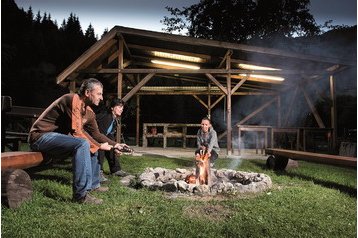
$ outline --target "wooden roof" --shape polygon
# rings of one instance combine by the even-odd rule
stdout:
[[[139,94],[172,94],[199,93],[203,91],[203,87],[208,87],[208,83],[213,85],[210,90],[215,94],[220,89],[220,83],[225,84],[227,75],[230,74],[234,87],[244,78],[240,85],[240,89],[236,93],[246,94],[270,93],[289,88],[306,80],[314,80],[328,74],[334,74],[352,65],[356,65],[356,62],[333,58],[301,54],[275,49],[210,40],[130,28],[120,26],[116,26],[84,53],[57,77],[57,83],[63,85],[75,81],[77,87],[84,78],[95,77],[110,85],[117,85],[118,74],[124,74],[122,91],[124,96],[141,80],[134,75],[153,74],[140,87],[141,89],[135,92]],[[172,54],[198,57],[201,62],[189,63],[197,65],[201,69],[185,69],[173,66],[165,66],[153,63],[152,60],[170,60],[161,55],[157,56],[153,52],[162,52]],[[280,82],[244,76],[241,74],[266,74],[285,77],[284,81]],[[264,70],[246,70],[239,67],[239,63],[258,65],[282,69],[278,71]],[[176,83],[172,84],[167,82],[173,82],[181,80],[180,86]],[[123,55],[119,43],[123,41]],[[118,92],[108,85],[114,94]],[[154,83],[150,78],[160,79]],[[174,60],[170,61],[183,62],[187,60]],[[143,87],[145,83],[147,87]]]

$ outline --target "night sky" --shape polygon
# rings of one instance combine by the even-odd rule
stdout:
[[[90,22],[94,28],[97,35],[101,36],[105,28],[109,30],[116,25],[154,31],[161,31],[164,26],[159,22],[170,13],[164,8],[167,6],[182,8],[184,6],[189,6],[200,1],[198,0],[106,0],[64,0],[58,1],[36,0],[15,0],[19,8],[26,10],[31,6],[35,15],[39,10],[42,16],[44,12],[50,13],[53,20],[57,20],[59,27],[63,20],[68,18],[71,12],[75,14],[79,19],[82,25],[83,30],[86,30]],[[333,25],[356,25],[357,19],[357,0],[311,0],[311,7],[310,11],[318,24],[322,24],[328,20],[333,20]]]

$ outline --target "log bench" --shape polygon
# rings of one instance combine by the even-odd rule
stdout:
[[[288,159],[297,160],[301,160],[314,162],[335,165],[349,167],[357,167],[357,158],[353,157],[325,154],[316,153],[303,151],[290,150],[282,149],[267,148],[265,151],[269,156],[266,163],[267,167],[271,169],[278,170],[283,170],[287,167]]]
[[[43,160],[43,155],[39,152],[12,151],[14,152],[5,152],[1,153],[1,194],[2,204],[10,208],[16,208],[20,206],[23,202],[28,200],[32,198],[32,185],[30,176],[23,170],[29,168],[34,167],[40,165]]]

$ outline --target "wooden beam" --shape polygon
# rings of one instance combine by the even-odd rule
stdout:
[[[309,97],[309,96],[306,91],[301,85],[300,87],[301,91],[302,91],[307,102],[315,118],[317,123],[320,128],[325,128],[325,126],[314,105]]]
[[[79,64],[78,68],[95,68],[102,63],[104,59],[108,58],[116,49],[114,47],[117,42],[117,40],[113,39],[111,39],[99,49],[90,56],[80,65]]]
[[[124,69],[120,70],[116,68],[112,68],[108,69],[103,69],[99,71],[87,70],[80,70],[86,73],[97,73],[114,74],[119,72],[132,74],[141,73],[145,73],[168,74],[207,74],[205,73],[215,74],[261,74],[277,76],[294,75],[307,75],[308,71],[296,70],[283,70],[279,71],[265,70],[255,70],[233,69],[182,69],[178,68],[168,69],[160,69],[156,68],[152,69],[144,68],[140,69],[138,68]],[[319,72],[315,71],[309,73],[314,73],[318,74],[323,72]]]
[[[240,80],[239,84],[238,82],[233,88],[232,87],[231,94],[234,94],[239,88],[247,79],[248,77],[245,78]]]
[[[130,50],[127,44],[125,39],[122,34],[117,32],[117,35],[118,39],[123,41],[123,45],[125,50],[128,55],[129,58],[132,58],[132,55]]]
[[[192,96],[199,101],[200,105],[201,103],[207,110],[209,108],[207,104],[196,95],[194,93]]]
[[[140,90],[140,88],[148,82],[148,81],[156,74],[153,73],[146,75],[132,90],[124,96],[122,100],[126,102],[136,93]]]
[[[136,93],[139,95],[194,95],[192,94],[201,95],[207,95],[207,92],[187,91],[176,92],[170,91],[156,91],[152,92],[148,91],[140,91]],[[261,95],[270,96],[275,96],[278,94],[271,92],[236,92],[232,95],[237,96],[257,96]],[[211,95],[214,95],[219,96],[224,94],[220,92],[219,92],[212,92]],[[226,96],[225,94],[224,97]]]
[[[78,70],[79,66],[83,64],[89,57],[99,50],[112,39],[116,36],[117,32],[118,29],[114,28],[112,30],[105,35],[102,39],[98,41],[89,49],[78,58],[69,66],[57,76],[57,84],[59,84],[66,80],[69,76],[77,70]]]
[[[221,95],[212,105],[211,107],[212,109],[215,105],[216,107],[216,103],[217,105],[224,97],[225,99],[225,95]]]
[[[263,110],[275,101],[278,99],[275,97],[273,98],[258,108],[253,112],[237,123],[236,122],[235,126],[243,124],[250,119]]]
[[[233,53],[233,51],[229,49],[228,49],[225,55],[217,67],[217,68],[221,68],[225,62],[228,56],[229,58]]]
[[[208,74],[205,74],[213,83],[217,85],[222,92],[226,95],[227,95],[227,89],[223,86],[222,85],[216,78],[211,75],[212,74],[206,73]]]
[[[277,100],[276,97],[272,99],[271,100],[264,104],[253,112],[240,121],[233,126],[236,127],[239,125],[243,124],[247,121],[253,117],[258,113],[260,112],[276,100]],[[227,136],[227,131],[225,131],[219,135],[218,138],[218,139],[222,139],[226,134]]]

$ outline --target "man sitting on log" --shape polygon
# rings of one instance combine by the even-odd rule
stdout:
[[[92,191],[103,192],[108,191],[108,187],[101,187],[99,179],[100,167],[97,159],[98,149],[108,151],[114,148],[121,150],[122,146],[99,132],[96,120],[96,116],[90,106],[98,105],[103,98],[103,86],[101,82],[91,77],[83,82],[77,94],[72,93],[66,94],[54,101],[40,116],[31,127],[29,135],[29,143],[32,150],[37,151],[49,156],[66,158],[73,155],[72,163],[73,173],[73,200],[80,203],[100,204],[104,201],[89,194]]]

